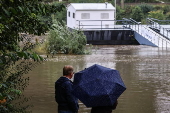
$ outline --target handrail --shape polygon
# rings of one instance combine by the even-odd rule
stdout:
[[[137,21],[135,21],[134,19],[130,18],[128,20],[127,18],[123,18],[125,20],[129,22],[129,28],[131,28],[132,25],[135,27],[135,30],[138,30],[139,31],[139,26],[141,25],[141,22],[137,22]],[[137,28],[137,29],[136,29]],[[132,30],[133,30],[133,29]]]
[[[82,29],[86,30],[91,29],[97,29],[101,30],[108,29],[118,29],[114,27],[119,26],[121,25],[115,25],[114,23],[117,22],[122,22],[122,23],[126,21],[127,20],[76,20],[78,23],[78,29]],[[113,21],[113,22],[112,24],[108,23],[110,24],[104,23],[109,21]],[[99,22],[96,24],[97,23],[92,24],[94,23],[83,23],[86,22]],[[106,28],[102,27],[105,26],[108,25],[109,27],[110,28],[104,27]],[[122,26],[123,29],[126,29],[124,28],[126,27]],[[89,26],[89,28],[86,27]],[[110,27],[111,26],[113,27]]]
[[[170,22],[170,20],[161,20],[153,18],[149,18],[149,19],[162,22]]]
[[[154,21],[154,20],[158,20],[157,19],[149,18],[147,18],[147,25],[153,27],[151,28],[160,29],[161,27],[159,23]]]
[[[161,35],[160,33],[156,32],[155,32],[148,27],[142,26],[141,23],[136,21],[131,18],[130,19],[124,18],[122,19],[126,20],[130,20],[128,22],[130,23],[128,23],[130,28],[138,33],[142,36],[146,38],[145,35],[147,34],[143,34],[142,29],[142,27],[146,30],[152,34],[153,34],[154,38],[150,39],[149,38],[149,37],[146,39],[150,40],[153,44],[154,42],[156,46],[158,43],[158,47],[161,42],[158,41],[164,41],[167,43],[162,43],[163,48],[164,47],[167,47],[167,44],[170,45],[170,40],[166,37]],[[156,22],[152,21],[154,20],[149,19],[148,18],[149,22],[153,23],[151,25]],[[158,39],[155,39],[156,36]]]
[[[163,27],[158,23],[161,22],[170,22],[170,20],[160,20],[152,18],[147,18],[147,25],[151,27],[151,29],[160,34],[166,38],[170,39],[170,31],[168,30],[166,30],[168,29]],[[155,22],[156,21],[158,22]],[[160,31],[161,31],[161,32],[160,33]]]
[[[168,38],[163,37],[163,36],[157,33],[152,30],[151,30],[147,27],[143,26],[144,28],[151,32],[155,35],[158,35],[156,36],[163,38],[161,39],[166,39]],[[170,41],[170,39],[168,39],[169,41]]]
[[[138,25],[142,24],[140,23],[142,22],[138,22],[131,18],[130,19],[131,21]]]
[[[162,26],[163,30],[163,36],[164,34],[166,38],[167,37],[169,40],[170,38],[170,28],[163,28]]]
[[[151,32],[160,39],[157,40],[161,39],[165,41],[169,44],[170,44],[170,39],[167,38],[151,30],[150,28],[143,26],[144,28]]]

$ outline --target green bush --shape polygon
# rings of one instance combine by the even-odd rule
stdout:
[[[163,10],[164,12],[163,13],[165,14],[169,12],[170,10],[170,6],[168,5],[164,6],[163,5]],[[170,18],[169,17],[169,19],[170,19]]]
[[[124,11],[125,9],[125,17],[122,18],[130,18],[130,15],[128,15],[132,13],[132,8],[133,10],[134,6],[125,6]]]
[[[148,17],[150,18],[154,18],[160,20],[165,20],[165,15],[164,15],[162,10],[156,10],[158,11],[153,11],[149,12]]]
[[[157,10],[161,10],[162,8],[162,6],[157,5],[155,6],[154,7],[155,12]]]
[[[26,97],[25,97],[23,91],[24,93],[24,89],[28,86],[29,78],[24,76],[27,73],[34,67],[39,64],[43,61],[43,58],[30,50],[36,45],[30,41],[29,42],[29,38],[22,35],[23,33],[40,35],[47,32],[51,26],[51,20],[43,21],[42,17],[51,15],[51,13],[56,13],[56,10],[59,11],[65,6],[63,4],[56,6],[55,6],[51,4],[45,4],[41,2],[38,1],[40,0],[1,0],[0,3],[0,113],[28,113],[27,108],[31,107],[31,105],[27,105],[26,102],[30,99]],[[21,42],[22,40],[22,47],[17,43]]]
[[[169,11],[166,15],[166,20],[170,20],[170,13]]]
[[[148,4],[142,4],[138,6],[141,8],[141,9],[144,15],[145,14],[149,14],[147,13],[153,10],[153,6]]]
[[[120,19],[125,18],[125,10],[123,9],[120,8],[122,7],[118,6],[116,8],[116,20],[122,20]]]
[[[106,1],[104,0],[68,0],[69,3],[104,3]]]
[[[50,30],[48,39],[47,52],[51,54],[61,53],[70,54],[84,54],[86,42],[86,38],[82,31],[78,30],[70,30],[66,25],[55,20],[54,19],[53,29]]]
[[[144,16],[142,11],[140,7],[138,6],[137,6],[132,10],[132,14],[131,17],[135,20],[139,22],[141,22],[141,21]]]

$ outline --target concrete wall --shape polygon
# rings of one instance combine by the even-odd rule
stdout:
[[[134,32],[133,32],[130,30],[104,30],[100,31],[84,31],[84,35],[85,34],[87,38],[87,42],[88,44],[99,45],[132,45],[130,44],[134,45],[138,45],[139,43],[135,40],[134,36]]]

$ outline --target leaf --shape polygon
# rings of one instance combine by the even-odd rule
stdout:
[[[3,62],[0,58],[0,65],[3,65]]]
[[[3,6],[2,8],[6,14],[6,15],[10,16],[10,14]]]
[[[24,59],[28,59],[29,57],[27,52],[25,51],[23,53],[24,55]]]
[[[23,11],[21,7],[19,5],[18,7],[23,14]]]
[[[34,60],[38,60],[37,54],[33,53],[33,58]]]
[[[44,58],[40,56],[41,57],[39,57],[42,62],[44,60]]]
[[[2,93],[0,93],[0,100],[4,99],[4,97]]]
[[[12,0],[10,0],[10,2],[15,2]]]
[[[20,90],[16,90],[16,92],[15,90],[16,94],[21,95],[22,93],[22,91]]]
[[[13,89],[11,89],[11,92],[13,92],[19,95],[22,93],[21,90]]]
[[[5,84],[0,84],[4,87],[7,88],[9,87]]]
[[[22,52],[17,52],[17,55],[22,58],[24,55],[24,53]]]
[[[46,14],[45,9],[44,7],[43,9],[43,13]]]
[[[2,84],[0,84],[0,88],[2,88]],[[1,94],[1,93],[0,92],[0,94]]]
[[[12,97],[9,95],[6,97],[10,100],[12,100]]]

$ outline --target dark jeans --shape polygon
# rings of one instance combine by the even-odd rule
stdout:
[[[69,111],[59,110],[58,113],[75,113],[77,112]]]

